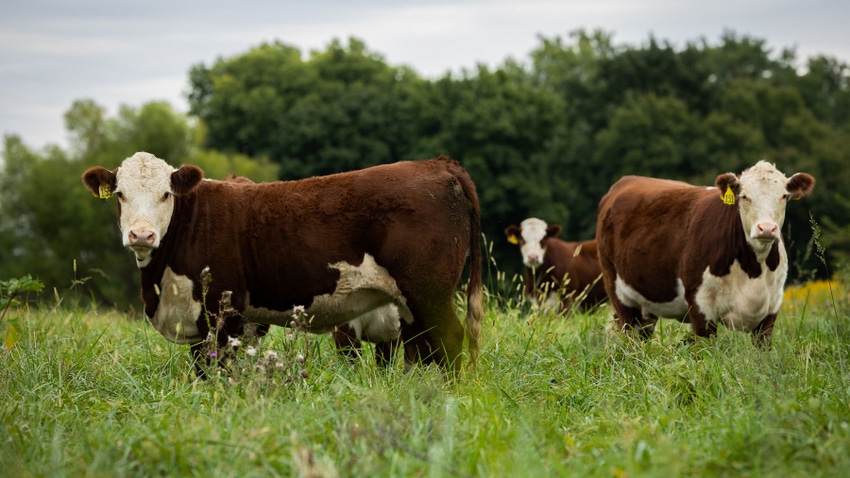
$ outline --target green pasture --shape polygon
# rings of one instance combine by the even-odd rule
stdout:
[[[40,305],[9,313],[20,333],[12,350],[3,352],[0,373],[0,468],[5,476],[528,476],[835,476],[850,469],[850,326],[845,305],[800,307],[781,314],[770,350],[756,350],[747,334],[722,329],[714,341],[687,342],[688,327],[663,320],[653,339],[644,345],[623,338],[609,329],[607,308],[563,318],[489,298],[483,329],[483,350],[478,366],[449,381],[436,367],[405,369],[401,362],[386,370],[375,367],[370,346],[359,363],[349,364],[336,354],[329,338],[276,329],[248,355],[245,343],[226,371],[204,381],[194,378],[186,347],[169,344],[144,321],[106,310],[49,307],[50,298],[41,296]],[[269,362],[268,350],[278,353],[277,363]]]

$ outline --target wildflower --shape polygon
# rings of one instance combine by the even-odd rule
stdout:
[[[246,354],[249,356],[255,356],[257,352],[257,350],[256,348],[252,346],[248,346],[246,349]]]
[[[292,310],[292,317],[296,319],[297,319],[304,315],[305,313],[305,307],[302,305],[297,305],[299,306],[294,306]]]
[[[305,358],[303,354],[299,353],[298,354],[296,358],[296,359],[298,362],[303,364],[305,362]]]
[[[266,350],[265,356],[266,358],[271,360],[272,359],[276,360],[278,357],[278,353],[272,350],[268,350],[267,352]]]
[[[217,353],[215,352],[210,352],[209,354],[208,352],[208,357],[213,358],[217,358]]]
[[[228,336],[228,345],[233,348],[238,348],[241,344],[241,340],[238,338]]]

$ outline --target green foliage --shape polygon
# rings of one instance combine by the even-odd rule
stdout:
[[[8,311],[13,307],[18,308],[21,304],[19,298],[21,295],[31,292],[39,292],[43,289],[44,285],[41,281],[32,279],[31,275],[27,275],[23,277],[0,282],[0,330],[3,333],[6,349],[10,350],[14,347],[20,336],[19,326],[16,319],[7,320],[6,317]]]

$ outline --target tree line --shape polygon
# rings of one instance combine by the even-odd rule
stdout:
[[[791,280],[802,281],[829,273],[817,256],[817,246],[825,248],[828,268],[838,268],[850,252],[850,150],[850,68],[839,59],[819,55],[799,64],[792,49],[775,54],[762,40],[725,31],[716,45],[701,39],[678,49],[651,36],[643,45],[615,45],[609,33],[578,31],[565,37],[543,38],[525,61],[507,59],[497,69],[481,65],[434,79],[423,78],[409,67],[390,65],[358,39],[332,40],[326,49],[306,54],[282,42],[263,43],[245,53],[190,67],[189,114],[178,113],[169,104],[154,102],[137,107],[125,106],[112,118],[92,99],[77,100],[64,115],[72,145],[66,150],[53,145],[34,152],[15,134],[4,138],[4,173],[0,179],[0,278],[30,274],[57,288],[80,287],[83,298],[121,307],[139,302],[136,266],[120,245],[113,203],[92,199],[78,181],[83,169],[96,164],[113,167],[138,150],[148,151],[175,164],[198,163],[212,179],[236,173],[258,181],[304,178],[408,159],[432,158],[444,153],[462,162],[476,183],[481,200],[482,230],[492,246],[492,261],[509,276],[522,269],[517,252],[504,238],[503,229],[532,215],[563,226],[565,240],[586,240],[594,235],[597,203],[614,181],[627,174],[651,175],[711,186],[720,172],[739,172],[765,158],[788,175],[801,170],[814,175],[818,182],[812,197],[789,206],[784,230],[791,263]]]

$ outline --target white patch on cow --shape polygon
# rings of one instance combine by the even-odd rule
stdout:
[[[161,238],[166,234],[174,209],[174,200],[171,188],[171,174],[176,170],[162,160],[149,153],[140,152],[123,161],[116,174],[116,185],[115,192],[120,202],[119,226],[122,234],[123,245],[133,250],[139,268],[149,265],[151,252],[159,246]],[[139,239],[139,237],[150,238],[150,241]]]
[[[661,317],[665,317],[679,319],[685,319],[688,311],[688,305],[685,299],[685,292],[682,280],[677,278],[676,285],[676,296],[672,301],[666,302],[654,302],[649,300],[629,285],[618,275],[615,281],[615,288],[618,299],[627,306],[641,309],[644,316],[651,314]]]
[[[535,268],[542,263],[545,253],[545,248],[541,247],[541,241],[546,237],[547,224],[545,221],[535,218],[529,218],[521,222],[520,227],[523,242],[520,248],[524,265],[531,268]]]
[[[375,343],[393,341],[399,338],[400,334],[400,317],[398,309],[395,304],[390,304],[378,308],[364,314],[347,323],[354,329],[356,338]]]
[[[385,268],[377,264],[371,255],[365,254],[361,265],[355,266],[345,262],[339,262],[328,266],[341,272],[336,288],[333,293],[315,296],[310,307],[304,311],[308,319],[310,332],[325,333],[333,331],[334,327],[349,322],[383,307],[393,304],[397,307],[395,315],[408,323],[412,323],[413,317],[395,281]],[[288,326],[293,319],[293,310],[277,311],[250,305],[250,296],[247,296],[243,317],[250,322]]]
[[[696,295],[696,303],[708,322],[721,323],[732,330],[751,331],[769,314],[777,313],[781,305],[783,297],[783,289],[787,274],[787,259],[784,246],[780,243],[780,263],[775,271],[771,271],[764,265],[762,275],[752,279],[741,268],[737,260],[733,263],[730,273],[720,277],[712,275],[707,267],[703,274],[703,281]]]
[[[763,263],[774,243],[780,236],[780,230],[784,222],[786,207],[787,186],[789,179],[771,164],[765,161],[759,161],[756,165],[744,171],[739,178],[740,189],[738,196],[740,217],[748,242],[755,252],[759,262]]]
[[[166,267],[159,287],[160,293],[158,307],[153,317],[148,319],[151,324],[163,337],[172,342],[181,344],[197,343],[204,339],[199,334],[196,322],[202,310],[202,306],[200,302],[193,299],[193,281],[186,276],[175,274],[170,267]]]

